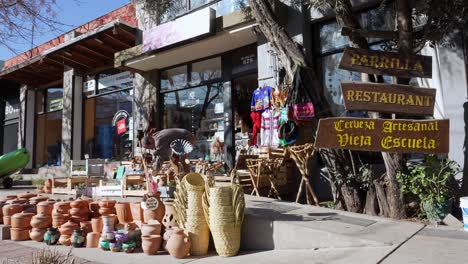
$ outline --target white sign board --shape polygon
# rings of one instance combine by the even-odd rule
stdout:
[[[118,186],[108,186],[94,187],[93,190],[93,197],[99,196],[102,197],[122,197],[123,195],[123,187],[120,185],[116,185]]]
[[[134,74],[128,71],[108,76],[99,79],[98,86],[98,90],[104,89],[110,87],[118,87],[121,89],[133,87]]]

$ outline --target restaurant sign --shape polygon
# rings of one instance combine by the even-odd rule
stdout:
[[[420,88],[404,85],[394,85],[374,83],[350,82],[342,82],[341,85],[346,110],[361,111],[371,111],[385,113],[396,113],[418,115],[429,116],[433,115],[435,102],[436,90],[428,88]]]
[[[353,118],[327,118],[319,120],[319,126],[316,139],[316,147],[323,148],[348,149],[362,151],[387,152],[410,153],[432,154],[449,153],[449,120],[399,120],[377,119]]]
[[[392,52],[386,52],[369,50],[352,48],[346,48],[340,63],[339,68],[354,71],[372,74],[396,76],[411,78],[413,77],[432,78],[432,57],[428,56],[412,55],[401,54]]]

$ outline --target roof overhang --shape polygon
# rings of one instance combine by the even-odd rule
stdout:
[[[118,20],[73,38],[55,47],[51,48],[32,58],[18,64],[5,69],[0,72],[0,77],[37,88],[63,79],[64,65],[68,66],[76,69],[83,73],[92,73],[104,68],[113,67],[114,63],[114,53],[130,48],[134,46],[137,38],[137,29],[129,25],[122,21]]]

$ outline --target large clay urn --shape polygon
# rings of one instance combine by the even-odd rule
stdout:
[[[72,234],[75,229],[79,229],[79,225],[71,221],[68,221],[68,222],[64,224],[59,227],[59,232],[60,230],[61,235],[72,235]]]
[[[70,220],[70,215],[66,214],[53,214],[52,217],[52,226],[56,228],[57,228],[66,223]]]
[[[47,228],[52,226],[52,218],[50,215],[42,214],[38,214],[34,216],[33,216],[30,223],[33,228],[40,229],[47,229]]]
[[[149,236],[142,236],[142,246],[143,252],[147,255],[156,255],[161,246],[162,241],[162,237],[159,235],[153,235]]]
[[[163,226],[167,229],[168,228],[173,228],[178,227],[178,223],[177,222],[175,209],[172,202],[164,202],[165,206],[165,214],[162,221]]]
[[[101,233],[103,228],[103,224],[101,216],[96,218],[92,218],[91,221],[92,228],[93,232],[97,233]]]
[[[54,208],[52,213],[55,214],[69,214],[69,210],[71,209],[70,204],[70,202],[58,202],[54,204]]]
[[[107,215],[116,214],[115,206],[116,202],[115,200],[109,199],[106,199],[99,201],[99,214],[102,215]]]
[[[144,216],[143,215],[143,210],[141,207],[141,203],[139,202],[133,202],[131,203],[130,204],[131,211],[132,213],[132,217],[134,221],[143,221]]]
[[[32,228],[30,232],[29,231],[30,239],[35,241],[38,242],[42,242],[44,239],[44,234],[46,233],[47,229],[42,229]]]
[[[115,204],[116,214],[117,212],[117,217],[119,221],[119,223],[125,224],[133,221],[130,205],[130,203],[126,202],[119,202]]]
[[[29,199],[29,203],[32,204],[36,204],[36,205],[41,202],[49,200],[48,199],[48,197],[42,196],[35,196],[37,197],[33,197]]]
[[[141,230],[142,236],[159,235],[161,234],[161,224],[156,220],[150,220],[150,222],[145,224],[142,224],[142,226]]]
[[[178,259],[184,258],[188,255],[190,251],[191,243],[188,235],[184,233],[184,229],[176,228],[174,232],[169,238],[167,242],[165,247],[167,251],[168,251],[170,255]]]
[[[53,205],[51,202],[45,201],[41,201],[43,202],[39,202],[36,207],[37,214],[39,214],[52,215]]]
[[[86,247],[89,248],[97,248],[99,245],[99,238],[100,240],[101,233],[95,232],[91,232],[87,234],[86,239]]]
[[[160,198],[160,194],[159,192],[154,196],[148,197],[146,201],[147,202],[142,203],[142,207],[144,208],[144,221],[146,224],[150,220],[157,220],[160,222],[162,222],[165,212],[165,207],[163,203]]]
[[[82,221],[81,223],[80,221],[80,226],[83,232],[83,236],[85,236],[85,238],[87,234],[93,231],[92,229],[92,225],[91,221]]]
[[[28,240],[30,239],[29,232],[29,228],[11,228],[10,230],[11,240],[16,241],[23,241]]]
[[[31,226],[30,221],[31,223],[31,220],[34,215],[33,213],[16,213],[18,214],[14,214],[11,218],[11,224],[12,228],[30,228]]]

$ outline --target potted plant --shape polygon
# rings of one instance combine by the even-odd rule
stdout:
[[[440,222],[448,214],[450,207],[450,202],[454,195],[454,187],[459,187],[452,184],[452,183],[456,182],[454,176],[460,172],[460,168],[456,162],[448,159],[440,159],[434,155],[425,156],[424,163],[410,167],[410,168],[408,173],[397,173],[397,181],[399,182],[401,191],[407,194],[412,194],[418,197],[420,201],[420,207],[424,217],[430,221]]]

